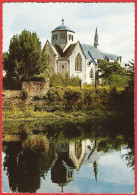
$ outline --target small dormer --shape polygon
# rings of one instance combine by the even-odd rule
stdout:
[[[74,43],[74,36],[75,32],[68,27],[64,25],[64,19],[62,19],[62,24],[63,25],[59,26],[52,31],[51,43],[55,45],[61,46],[60,47],[62,50],[66,49],[69,45]]]

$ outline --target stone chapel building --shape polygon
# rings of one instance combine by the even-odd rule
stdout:
[[[50,68],[50,72],[60,73],[64,76],[67,71],[69,73],[70,77],[72,76],[76,77],[77,75],[82,81],[82,83],[94,83],[95,79],[95,73],[97,66],[97,61],[98,59],[102,60],[105,59],[113,62],[117,60],[120,64],[121,62],[122,56],[118,56],[113,54],[105,53],[101,52],[98,48],[99,44],[98,43],[98,36],[97,27],[96,29],[94,39],[94,45],[83,44],[79,41],[75,42],[75,32],[68,27],[64,25],[64,21],[62,18],[62,25],[57,27],[52,31],[51,42],[51,43],[47,40],[45,45],[43,49],[47,57],[47,62]]]

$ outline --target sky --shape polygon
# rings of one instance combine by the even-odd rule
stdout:
[[[20,34],[24,29],[32,32],[36,32],[41,42],[43,47],[47,39],[50,41],[51,39],[51,31],[55,29],[56,27],[61,25],[62,18],[64,18],[64,24],[70,28],[75,32],[75,41],[79,40],[81,44],[82,43],[89,44],[93,45],[96,26],[98,29],[99,43],[99,47],[100,51],[114,54],[122,56],[122,61],[126,62],[134,58],[134,31],[135,26],[134,11],[134,3],[4,3],[3,6],[3,52],[8,51],[10,40],[15,34]]]

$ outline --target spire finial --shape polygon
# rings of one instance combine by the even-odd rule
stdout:
[[[97,26],[96,29],[95,33],[98,37],[97,28]]]
[[[62,25],[64,25],[64,19],[62,17]]]

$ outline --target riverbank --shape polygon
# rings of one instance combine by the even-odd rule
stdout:
[[[16,126],[17,123],[34,122],[39,123],[39,121],[44,121],[44,125],[47,126],[51,126],[55,125],[59,126],[60,124],[62,125],[68,122],[75,123],[84,123],[88,120],[104,120],[108,118],[114,118],[118,115],[114,112],[110,111],[97,110],[89,111],[56,111],[52,112],[40,111],[35,111],[30,108],[32,107],[27,106],[27,109],[23,111],[15,111],[17,112],[10,110],[12,111],[3,110],[3,126],[5,126],[7,122],[9,126],[9,123],[11,127],[14,126]],[[6,128],[3,128],[3,132],[4,130]]]
[[[15,105],[13,110],[7,110],[3,109],[3,113],[2,115],[3,121],[13,121],[21,120],[26,121],[44,119],[53,120],[60,119],[71,120],[75,119],[79,120],[91,118],[95,119],[96,118],[106,118],[111,117],[116,115],[117,114],[113,111],[101,110],[100,109],[92,110],[71,110],[67,111],[63,110],[58,110],[53,112],[45,111],[38,111],[40,110],[34,111],[34,110],[32,106],[26,106],[26,108],[27,109],[21,110],[17,107]]]
[[[99,118],[109,115],[110,115],[115,112],[114,111],[112,112],[114,105],[114,103],[109,90],[105,88],[91,89],[81,89],[83,90],[72,88],[63,88],[60,87],[56,88],[51,88],[46,95],[42,97],[38,96],[33,98],[27,98],[23,99],[18,97],[11,97],[11,98],[3,96],[3,103],[2,107],[3,115],[3,121],[12,120],[22,120],[47,119],[52,118],[53,120],[56,119],[63,119],[61,118],[69,119],[79,119],[91,117],[92,118],[97,117],[101,117]],[[115,92],[118,93],[119,95],[119,92]]]

